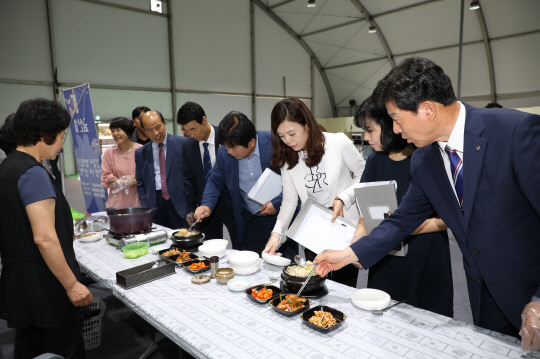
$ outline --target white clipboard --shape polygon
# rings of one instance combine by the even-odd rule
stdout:
[[[248,194],[248,198],[253,201],[261,205],[263,205],[270,201],[279,195],[282,191],[281,175],[280,175],[273,171],[268,167],[262,174],[254,185],[251,189]]]
[[[332,210],[318,203],[309,197],[308,199],[302,206],[301,210],[291,225],[287,232],[287,236],[315,253],[319,253],[326,249],[341,250],[347,248],[350,244],[356,228],[356,224],[353,224],[339,215],[334,223],[329,222],[334,212]]]

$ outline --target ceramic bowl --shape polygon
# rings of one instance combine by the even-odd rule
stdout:
[[[341,326],[347,317],[344,313],[333,308],[322,305],[314,307],[304,313],[300,314],[300,319],[301,317],[303,323],[309,327],[313,329],[322,333],[327,333],[337,329],[337,328]],[[321,327],[309,322],[309,318],[315,315],[314,311],[323,311],[331,313],[334,318],[335,318],[336,322],[334,326],[326,328]]]
[[[254,265],[256,266],[242,267],[236,267],[231,265],[231,268],[233,268],[236,274],[243,275],[247,275],[252,274],[256,272],[260,269],[260,265],[258,264]]]
[[[234,270],[231,268],[220,268],[216,270],[215,277],[219,284],[227,284],[229,280],[231,280],[234,276]]]
[[[273,265],[280,266],[287,266],[291,264],[291,260],[287,258],[281,257],[282,256],[271,255],[267,253],[262,253],[262,259],[266,262]]]
[[[273,285],[269,284],[261,284],[259,285],[253,286],[246,289],[244,291],[247,297],[251,300],[258,303],[266,303],[280,295],[283,291],[281,289]],[[264,288],[269,289],[273,292],[271,296],[269,298],[263,299],[259,299],[252,296],[252,290],[254,289],[258,291],[259,291]]]
[[[228,281],[227,284],[228,289],[232,291],[243,291],[247,288],[251,286],[251,282],[246,278],[233,278]]]
[[[260,257],[258,253],[251,251],[236,251],[228,256],[228,260],[231,267],[251,267],[259,264]]]
[[[377,310],[382,309],[387,307],[390,303],[391,298],[389,294],[383,291],[377,289],[367,288],[361,288],[363,289],[358,289],[352,292],[351,296],[351,300],[354,305],[361,309],[368,310]]]
[[[211,256],[218,255],[226,251],[226,247],[220,247],[213,245],[207,245],[206,243],[198,247],[198,252],[205,256]]]
[[[228,240],[224,239],[208,239],[210,240],[205,240],[203,244],[204,245],[209,249],[214,249],[226,250],[226,249],[228,245]]]

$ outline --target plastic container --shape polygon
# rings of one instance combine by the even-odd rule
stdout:
[[[147,254],[150,244],[146,242],[135,242],[137,243],[132,243],[122,247],[122,251],[124,252],[124,256],[131,259],[140,257]]]
[[[92,316],[83,320],[82,330],[85,349],[86,350],[94,349],[99,347],[101,343],[102,329],[102,323],[104,315],[106,310],[106,306],[105,302],[101,299],[96,297],[89,305],[88,307],[84,309],[86,315],[88,313],[92,313],[95,311],[99,311],[97,315]]]

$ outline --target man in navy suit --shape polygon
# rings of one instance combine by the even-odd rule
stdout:
[[[282,194],[261,206],[248,198],[247,195],[266,168],[271,168],[270,164],[272,148],[271,143],[271,135],[269,131],[256,131],[255,126],[243,113],[233,111],[226,115],[219,125],[218,130],[218,140],[224,145],[219,148],[216,162],[208,179],[205,187],[200,206],[195,210],[195,218],[199,221],[211,215],[225,186],[229,192],[232,203],[232,211],[236,223],[237,237],[241,249],[250,250],[261,253],[265,246],[277,218],[276,214],[281,205]]]
[[[166,133],[166,122],[159,111],[148,111],[143,114],[141,124],[151,141],[135,151],[137,190],[142,207],[158,207],[154,214],[154,222],[173,229],[186,227],[186,199],[184,189],[189,186],[183,168],[183,137],[173,135]]]
[[[217,128],[209,124],[205,112],[201,106],[194,102],[186,102],[177,112],[177,121],[183,132],[188,134],[192,138],[187,138],[184,142],[184,159],[185,171],[195,179],[196,187],[186,192],[187,203],[194,204],[187,209],[188,215],[187,221],[190,222],[196,206],[200,205],[206,183],[217,158],[218,150],[221,144],[217,137]],[[223,225],[226,225],[231,238],[233,249],[240,249],[236,237],[236,227],[232,211],[230,195],[225,187],[212,213],[206,220],[197,225],[205,235],[205,239],[223,238]]]
[[[321,275],[357,260],[364,268],[368,268],[380,259],[427,218],[437,213],[452,231],[462,251],[474,323],[479,326],[517,337],[521,326],[522,348],[534,350],[540,348],[540,195],[540,116],[504,109],[478,109],[456,101],[450,80],[440,67],[425,58],[411,58],[405,60],[388,74],[379,85],[383,88],[381,98],[394,122],[394,131],[418,147],[411,159],[411,184],[398,209],[367,236],[362,238],[343,251],[329,251],[318,256],[314,262],[322,262],[317,271]]]

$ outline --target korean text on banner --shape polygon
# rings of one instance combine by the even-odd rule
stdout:
[[[65,103],[72,119],[70,129],[72,134],[74,150],[80,177],[81,184],[87,210],[90,213],[104,211],[107,194],[101,183],[101,159],[99,142],[95,123],[93,113],[90,95],[90,88],[88,83],[82,85],[69,89],[63,90]]]

